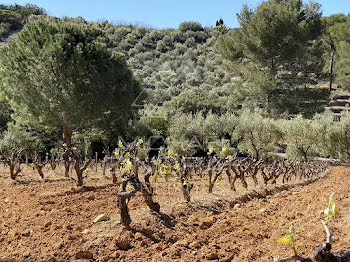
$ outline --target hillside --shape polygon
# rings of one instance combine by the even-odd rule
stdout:
[[[219,43],[224,36],[228,36],[235,29],[230,29],[223,25],[204,29],[200,24],[192,22],[185,22],[176,29],[159,30],[135,26],[116,26],[106,22],[99,25],[106,33],[111,42],[111,48],[125,56],[135,75],[141,82],[149,96],[146,102],[141,102],[137,105],[142,106],[146,103],[151,109],[155,105],[158,110],[165,106],[165,112],[196,113],[200,111],[206,112],[211,111],[218,113],[236,110],[245,101],[251,104],[261,100],[254,94],[250,94],[249,88],[243,89],[248,84],[242,79],[244,68],[231,68],[220,52]],[[323,88],[325,79],[321,77],[312,77],[306,82],[294,83],[294,89],[280,92],[276,96],[276,100],[271,101],[271,107],[276,115],[287,112],[291,114],[302,113],[309,117],[318,112],[322,112],[329,99],[327,89]],[[322,88],[304,88],[305,86]],[[319,67],[323,60],[318,60]],[[254,97],[250,101],[250,96]]]
[[[231,94],[230,84],[233,80],[223,66],[222,58],[218,51],[217,43],[219,38],[229,30],[224,26],[209,28],[203,28],[197,23],[188,22],[181,25],[178,29],[160,30],[131,26],[114,26],[110,24],[101,25],[112,42],[111,47],[116,51],[124,54],[136,77],[141,80],[143,85],[151,93],[147,103],[159,106],[165,104],[180,111],[185,113],[211,110],[215,111],[228,110],[232,105],[234,98]]]
[[[248,84],[241,78],[246,68],[229,69],[230,65],[224,61],[223,56],[220,52],[219,43],[222,37],[227,36],[234,30],[228,28],[224,25],[219,25],[215,27],[203,28],[200,24],[193,22],[185,22],[176,29],[162,29],[162,30],[130,25],[129,26],[115,25],[106,22],[93,24],[102,29],[110,42],[109,46],[113,51],[123,54],[135,76],[139,80],[147,95],[145,102],[141,98],[134,103],[138,107],[147,109],[141,113],[152,114],[156,111],[161,114],[189,113],[206,112],[222,113],[234,111],[246,101],[250,104],[260,104],[263,100],[261,95],[253,93],[257,91],[255,86],[251,92],[248,88],[243,88]],[[318,112],[322,112],[328,101],[328,94],[326,89],[303,89],[304,86],[315,87],[324,85],[324,77],[313,79],[306,82],[294,83],[295,88],[286,90],[275,94],[276,98],[270,102],[271,113],[277,115],[285,113],[294,115],[301,113],[309,117]],[[16,16],[15,23],[3,17],[4,27],[8,27],[4,36],[8,35],[13,30],[19,30],[27,20],[25,15],[41,11],[34,8],[35,12],[30,9],[25,14],[16,6],[5,9],[1,11]],[[82,19],[71,19],[75,23],[88,23]]]
[[[41,15],[46,14],[44,10],[34,5],[27,4],[26,6],[14,5],[7,6],[7,5],[0,4],[0,42],[4,40],[7,36],[13,32],[16,32],[20,30],[28,20],[29,16],[34,15]]]

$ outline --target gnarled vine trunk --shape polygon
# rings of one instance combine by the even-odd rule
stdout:
[[[43,180],[44,178],[44,174],[42,170],[44,166],[43,164],[40,164],[36,162],[34,162],[35,167],[39,175]]]
[[[124,176],[122,181],[120,190],[118,194],[117,201],[117,206],[120,210],[120,214],[121,224],[125,226],[126,228],[130,228],[131,219],[128,206],[128,201],[131,197],[135,196],[137,192],[141,192],[147,206],[153,211],[159,213],[160,209],[160,205],[156,202],[154,202],[153,197],[153,188],[152,188],[149,180],[150,176],[154,174],[153,172],[145,175],[145,186],[137,177],[131,176]],[[132,191],[127,191],[128,184],[131,185]]]
[[[68,176],[69,171],[69,167],[71,163],[71,159],[75,159],[74,168],[77,178],[77,186],[81,187],[84,183],[83,178],[83,174],[91,162],[93,160],[89,157],[88,156],[88,161],[81,167],[83,161],[82,160],[80,155],[79,155],[73,150],[72,146],[72,134],[73,134],[72,130],[68,125],[64,125],[63,131],[63,135],[64,141],[66,145],[66,150],[63,156],[65,161],[65,175]]]

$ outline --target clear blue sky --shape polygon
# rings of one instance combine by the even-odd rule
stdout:
[[[243,4],[247,4],[251,7],[257,6],[262,0],[14,0],[0,0],[0,3],[7,4],[24,4],[28,3],[35,4],[46,9],[49,15],[59,17],[65,16],[74,17],[80,16],[90,21],[101,21],[106,20],[116,23],[135,23],[156,28],[177,28],[180,23],[184,21],[195,21],[199,22],[204,26],[214,26],[217,19],[222,18],[228,26],[233,27],[237,26],[236,14],[241,10]],[[343,13],[348,14],[350,11],[350,0],[320,0],[315,2],[321,3],[324,15],[328,15],[336,13]]]

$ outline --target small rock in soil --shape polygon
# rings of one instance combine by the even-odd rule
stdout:
[[[194,214],[190,216],[187,221],[188,223],[194,225],[198,223],[198,215],[196,214]]]
[[[107,262],[111,260],[111,257],[107,256],[104,257],[100,260],[103,262]]]
[[[240,208],[242,206],[238,203],[234,205],[234,210],[236,210]]]
[[[116,240],[115,243],[118,248],[122,250],[126,250],[129,249],[130,245],[130,236],[131,238],[130,234],[125,233],[125,234],[120,235]]]
[[[118,251],[114,251],[116,252],[112,253],[111,257],[114,258],[119,258],[120,254]]]
[[[27,237],[29,237],[31,233],[30,230],[27,230],[23,232],[22,235],[22,236]]]
[[[213,217],[209,217],[202,219],[200,222],[200,226],[202,229],[206,229],[212,226],[215,222],[215,218]]]
[[[75,259],[93,259],[93,254],[89,251],[78,251],[75,255]]]
[[[98,216],[93,220],[93,223],[98,223],[103,221],[107,221],[111,219],[107,216],[108,215],[102,214]]]
[[[86,229],[82,231],[82,234],[89,234],[90,232],[90,230],[88,229]]]
[[[190,242],[189,247],[192,249],[197,249],[201,247],[201,244],[197,241],[195,241],[191,243]]]
[[[137,232],[136,234],[135,232],[135,239],[139,241],[143,239],[143,237],[141,233]]]
[[[62,209],[63,211],[68,212],[72,212],[71,208],[67,207],[66,207]]]
[[[88,200],[95,200],[95,196],[94,195],[90,195],[88,198]]]
[[[186,247],[190,244],[188,240],[187,239],[183,239],[178,241],[174,244],[177,246],[181,246]]]
[[[209,253],[207,256],[206,254],[206,259],[211,260],[217,260],[219,257],[217,253],[216,252],[213,252]]]

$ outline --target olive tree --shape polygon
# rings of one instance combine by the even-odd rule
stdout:
[[[14,117],[17,122],[23,125],[44,130],[53,129],[61,129],[66,147],[66,156],[70,156],[77,164],[75,169],[78,179],[78,185],[82,186],[82,157],[74,152],[72,141],[73,132],[96,127],[108,128],[104,121],[112,119],[129,119],[132,115],[132,103],[138,95],[139,87],[122,56],[111,52],[108,48],[108,42],[102,31],[95,26],[81,21],[40,17],[25,27],[14,41],[0,51],[0,76],[2,80],[0,84],[1,94],[8,102],[14,111]]]
[[[5,164],[9,166],[10,170],[10,175],[11,179],[15,180],[17,176],[21,171],[22,158],[28,153],[34,152],[36,150],[43,147],[43,145],[40,139],[39,139],[30,132],[12,122],[8,123],[8,129],[1,134],[0,141],[0,153],[1,157]]]
[[[238,120],[238,124],[233,133],[234,140],[238,141],[238,148],[240,152],[245,153],[257,160],[267,157],[267,153],[271,152],[276,151],[278,145],[280,141],[282,133],[274,120],[269,118],[264,117],[261,113],[257,112],[251,113],[248,111],[244,111],[240,116]]]
[[[313,131],[315,134],[315,139],[314,143],[318,154],[325,157],[338,157],[338,140],[339,126],[339,122],[334,121],[334,114],[330,111],[323,112],[325,113],[315,115],[313,119]]]
[[[329,154],[334,157],[346,161],[350,161],[350,113],[344,113],[341,117],[340,121],[338,122],[334,122],[332,126],[327,130],[324,131],[327,132],[327,136],[329,137],[328,150]]]
[[[287,145],[287,151],[288,157],[297,160],[307,161],[311,158],[317,156],[332,157],[346,161],[350,161],[350,114],[346,112],[342,114],[339,121],[334,121],[334,117],[332,112],[327,112],[317,115],[311,120],[304,119],[300,117],[295,118],[291,120],[283,121],[284,137],[284,141]]]
[[[298,116],[290,120],[280,120],[279,124],[283,133],[283,142],[287,147],[286,152],[289,159],[293,161],[303,161],[307,162],[314,157],[318,155],[317,146],[317,134],[315,122],[312,120],[306,119],[301,116]]]
[[[209,148],[215,147],[215,151],[219,153],[223,146],[228,146],[230,138],[230,135],[237,124],[237,118],[234,114],[230,113],[219,115],[210,112],[206,114],[199,112],[193,115],[191,114],[178,114],[171,118],[169,124],[169,145],[176,153],[190,155],[207,152]],[[222,141],[227,140],[229,141]]]

